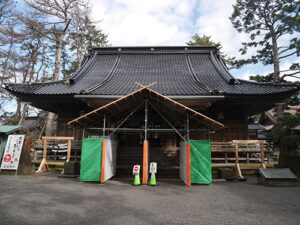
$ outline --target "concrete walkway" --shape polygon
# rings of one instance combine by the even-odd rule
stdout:
[[[70,178],[58,178],[56,174],[45,175],[19,176],[0,176],[0,224],[33,224],[42,225],[53,224],[57,225],[66,224],[86,225],[97,224],[192,224],[270,224],[300,224],[300,186],[280,188],[260,186],[256,184],[256,177],[251,177],[245,182],[233,182],[217,181],[210,185],[195,185],[191,187],[184,186],[181,181],[159,181],[158,187],[143,186],[135,187],[127,180],[110,180],[106,184],[88,183],[81,183],[78,179]]]

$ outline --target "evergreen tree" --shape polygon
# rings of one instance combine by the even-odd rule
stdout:
[[[288,43],[284,43],[284,39],[289,35],[290,36],[300,31],[300,18],[299,14],[300,10],[300,0],[238,0],[234,6],[233,4],[234,11],[230,19],[234,27],[240,32],[244,32],[249,34],[251,41],[243,43],[243,48],[239,50],[243,56],[248,52],[249,48],[255,47],[259,48],[254,55],[247,59],[239,60],[234,61],[237,68],[247,64],[262,62],[265,65],[273,65],[274,69],[273,77],[273,81],[278,82],[283,78],[289,76],[299,78],[300,69],[299,65],[295,64],[292,65],[289,70],[281,71],[280,68],[280,63],[283,59],[293,55],[299,56],[300,52],[300,40],[297,36],[290,39]]]
[[[185,43],[190,46],[215,46],[220,50],[222,47],[220,43],[221,42],[214,42],[211,38],[211,36],[205,36],[207,35],[199,36],[199,34],[194,34],[196,35],[193,35],[191,40]],[[231,69],[235,67],[236,66],[232,63],[235,61],[235,57],[229,57],[221,53],[224,59],[225,59],[226,65],[229,68],[227,69]]]
[[[205,36],[207,35],[200,36],[197,34],[196,34],[192,36],[192,40],[188,41],[190,42],[185,43],[190,46],[213,46],[215,45],[220,46],[221,44],[219,42],[217,43],[212,40],[211,41],[211,36]]]
[[[87,4],[83,6],[76,6],[72,11],[72,16],[71,27],[70,31],[68,35],[68,41],[70,46],[70,50],[75,53],[75,61],[71,63],[70,70],[67,72],[72,73],[75,69],[75,71],[79,69],[81,65],[84,55],[88,54],[88,49],[95,47],[100,47],[108,45],[107,34],[103,33],[102,30],[97,28],[96,23],[91,17],[91,5]]]

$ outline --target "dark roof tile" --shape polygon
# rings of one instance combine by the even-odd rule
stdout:
[[[84,93],[90,95],[126,95],[140,88],[135,82],[145,85],[155,82],[158,83],[150,88],[164,95],[208,95],[212,94],[237,95],[264,95],[295,91],[300,88],[292,85],[270,84],[265,84],[240,80],[236,80],[228,71],[223,64],[216,47],[198,47],[184,46],[182,47],[153,47],[154,51],[149,47],[114,47],[96,48],[91,50],[90,55],[86,57],[82,68],[72,78],[73,82],[69,85],[65,85],[63,81],[38,84],[7,84],[6,89],[14,93],[42,95],[54,95],[63,94],[72,95]]]

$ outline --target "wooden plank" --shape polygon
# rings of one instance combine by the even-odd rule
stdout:
[[[53,137],[45,136],[43,137],[42,138],[42,139],[47,140],[74,140],[74,137]]]
[[[232,140],[233,143],[244,144],[251,144],[262,143],[266,143],[266,140]]]
[[[65,162],[63,161],[48,161],[47,160],[46,165],[62,165],[63,166]]]

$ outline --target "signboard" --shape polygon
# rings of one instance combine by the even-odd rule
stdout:
[[[153,173],[157,173],[157,163],[155,162],[151,162],[150,165],[150,173],[152,174]]]
[[[134,165],[133,170],[133,175],[139,175],[140,171],[140,165]]]
[[[1,169],[13,170],[17,170],[19,163],[24,140],[25,139],[25,135],[9,135],[8,138],[5,150],[3,154],[3,158],[1,166]]]

